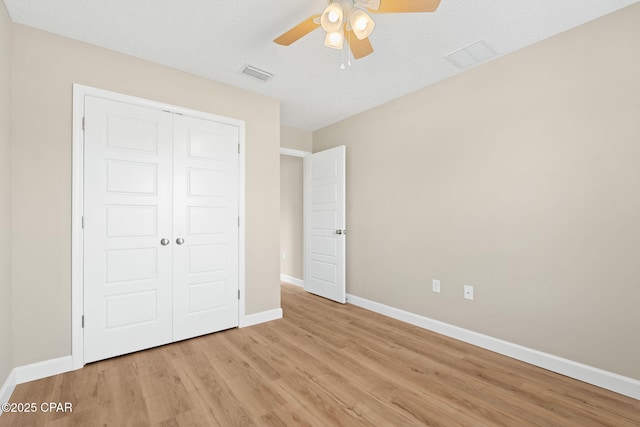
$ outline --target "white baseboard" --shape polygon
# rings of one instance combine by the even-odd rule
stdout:
[[[72,356],[66,356],[60,358],[48,360],[14,368],[10,373],[0,389],[0,404],[9,402],[12,394],[15,389],[16,385],[28,382],[71,371],[72,369]],[[2,411],[0,411],[1,416]]]
[[[244,316],[244,318],[240,320],[239,328],[247,327],[262,323],[268,322],[274,320],[281,319],[283,316],[283,312],[281,308],[279,308]]]
[[[10,401],[11,396],[17,384],[16,379],[16,370],[12,369],[8,376],[2,385],[0,389],[0,407],[4,404]],[[0,408],[0,416],[1,416],[3,412]]]
[[[472,331],[389,306],[352,295],[347,294],[347,302],[371,311],[441,334],[509,357],[567,376],[608,390],[640,400],[640,381],[627,377],[536,350]]]
[[[282,274],[280,276],[280,280],[287,283],[304,288],[304,280],[300,279],[290,276]]]
[[[27,382],[40,379],[59,374],[71,371],[73,371],[72,356],[67,356],[59,358],[43,361],[15,368],[17,385]]]

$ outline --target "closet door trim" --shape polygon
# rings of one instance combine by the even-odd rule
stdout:
[[[84,259],[83,236],[83,225],[84,139],[83,122],[85,106],[85,98],[89,96],[122,102],[188,116],[236,126],[239,131],[238,199],[239,203],[239,228],[238,259],[239,263],[238,280],[240,294],[239,301],[239,325],[245,323],[245,190],[245,121],[230,118],[145,99],[78,84],[73,84],[72,136],[72,256],[71,295],[72,369],[81,369],[84,365],[83,317],[84,313],[83,274]]]

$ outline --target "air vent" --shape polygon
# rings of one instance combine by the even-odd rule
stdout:
[[[497,52],[482,39],[459,50],[452,52],[444,57],[459,69],[466,69],[488,60],[496,56]]]
[[[253,78],[260,80],[265,82],[269,80],[273,77],[273,74],[250,65],[245,65],[241,72],[241,73]]]

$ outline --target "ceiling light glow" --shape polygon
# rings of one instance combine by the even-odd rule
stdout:
[[[325,41],[325,46],[335,49],[342,49],[344,40],[344,37],[342,32],[329,32],[326,34]]]
[[[354,35],[360,40],[367,38],[372,32],[375,26],[375,23],[371,17],[365,12],[363,10],[354,8],[350,11],[349,18],[349,23],[353,30]]]
[[[320,22],[322,27],[327,33],[339,31],[343,24],[344,12],[342,6],[339,4],[334,2],[329,4],[325,9],[322,14],[320,18]]]

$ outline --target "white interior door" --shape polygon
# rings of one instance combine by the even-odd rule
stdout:
[[[167,343],[172,340],[172,244],[162,245],[160,239],[170,239],[172,235],[172,115],[166,112],[93,97],[85,97],[84,235],[84,322],[84,361],[90,362]]]
[[[346,303],[346,225],[345,146],[340,146],[335,148],[305,156],[304,209],[305,271],[304,284],[307,291],[341,303]]]
[[[239,131],[237,127],[205,120],[176,115],[174,121],[174,271],[173,279],[174,313],[174,341],[238,326],[238,235],[239,231],[238,208],[238,155]]]

